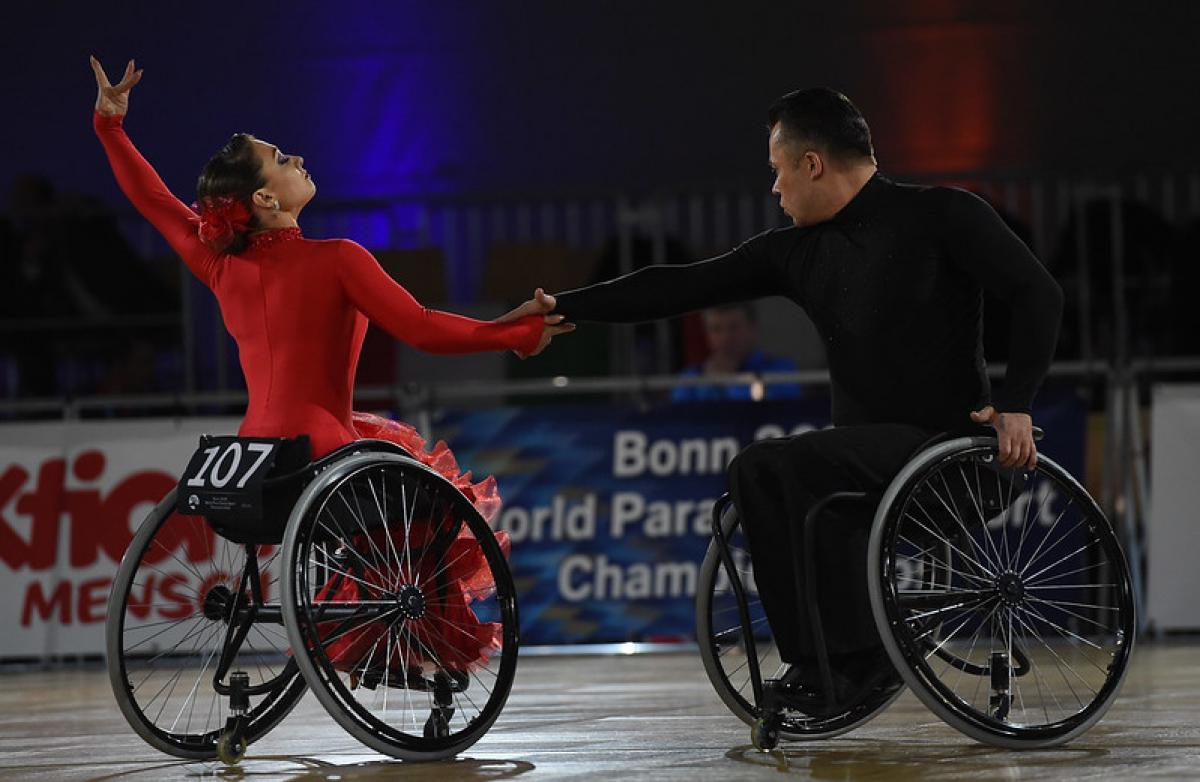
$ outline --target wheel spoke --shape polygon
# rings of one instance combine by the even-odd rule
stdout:
[[[942,539],[966,560],[977,567],[983,575],[995,577],[996,571],[995,564],[991,562],[987,554],[970,533],[957,514],[950,510],[936,490],[930,486],[929,490],[934,495],[953,518],[965,535],[972,549],[982,560],[986,560],[988,564],[984,564],[960,549],[951,542],[948,536],[943,535]],[[933,526],[938,526],[932,515],[914,495],[912,500]],[[922,527],[936,538],[937,534],[926,527]]]
[[[1102,560],[1102,561],[1061,573],[1052,575],[1040,580],[1024,579],[1025,583],[1031,585],[1039,585],[1079,573],[1105,566],[1110,564],[1108,560]]]
[[[1082,489],[1047,458],[1031,471],[1001,471],[979,459],[995,446],[976,444],[932,460],[911,475],[889,509],[881,509],[883,550],[873,549],[884,582],[883,599],[890,629],[919,681],[948,711],[937,711],[957,726],[960,720],[1013,736],[1055,740],[1077,730],[1113,697],[1112,681],[1124,673],[1127,656],[1121,638],[1129,635],[1128,576],[1111,528]],[[740,677],[747,663],[733,654],[721,660]],[[726,643],[737,638],[718,635],[715,640]]]
[[[401,559],[396,549],[387,515],[369,475],[364,477],[370,490],[377,510],[383,523],[385,532],[385,543],[395,561],[396,569],[393,573],[394,578],[391,584],[392,591],[398,590],[401,585],[400,567],[402,566]],[[381,474],[381,488],[383,488],[383,474]],[[406,538],[406,546],[409,544]]]
[[[1053,563],[1044,567],[1040,570],[1033,574],[1024,578],[1027,583],[1038,583],[1034,580],[1040,575],[1073,557],[1087,549],[1093,543],[1099,543],[1097,539],[1084,544],[1072,552],[1057,560]]]
[[[410,748],[413,737],[424,740],[427,729],[441,730],[438,740],[458,741],[491,720],[506,698],[512,677],[512,587],[493,540],[484,540],[486,526],[459,491],[405,465],[371,464],[356,473],[344,474],[326,491],[331,500],[335,492],[359,530],[370,533],[344,542],[340,561],[322,558],[313,541],[334,532],[324,516],[303,521],[295,557],[302,553],[306,576],[287,588],[301,588],[305,634],[315,643],[312,662],[320,661],[316,683],[345,705],[352,734],[365,733]],[[394,606],[372,615],[353,616],[349,623],[321,619],[324,605],[337,605],[340,617],[367,603],[392,601]],[[338,600],[330,600],[337,578],[353,586],[338,590]],[[344,496],[355,485],[354,500]],[[467,579],[480,589],[467,589]]]
[[[957,569],[937,556],[933,555],[930,549],[923,549],[922,554],[929,552],[927,555],[934,563],[940,566],[949,573],[962,576],[982,584],[990,584],[993,579],[984,577],[973,573]],[[901,533],[898,538],[903,541],[916,548],[921,548]],[[949,539],[943,539],[942,542],[947,545],[951,545]],[[914,557],[905,557],[909,559],[915,559]]]
[[[1034,602],[1045,604],[1079,619],[1083,621],[1088,622],[1106,631],[1114,629],[1083,615],[1065,608],[1056,602],[1049,601],[1039,598],[1031,596],[1030,599]]]
[[[992,572],[972,557],[958,548],[948,537],[944,537],[939,538],[944,541],[947,546],[956,552],[965,560],[977,568],[979,573],[983,574],[980,580],[994,579],[996,574]],[[939,537],[939,533],[926,526],[918,519],[910,513],[904,514],[922,529],[935,537]],[[919,502],[915,501],[918,507],[921,507]]]
[[[387,558],[381,549],[376,545],[373,534],[374,530],[367,527],[355,483],[353,481],[345,485],[354,500],[355,507],[351,508],[344,491],[338,493],[357,524],[373,556],[377,574],[383,584],[388,582],[384,572],[380,571],[379,567],[386,567]],[[395,577],[395,574],[388,571],[386,575]]]

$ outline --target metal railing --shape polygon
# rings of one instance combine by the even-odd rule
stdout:
[[[313,204],[305,214],[305,231],[313,236],[348,236],[374,249],[438,247],[444,257],[450,307],[478,300],[490,248],[505,242],[548,243],[592,254],[606,244],[617,253],[617,271],[627,272],[640,263],[668,261],[668,242],[679,242],[695,259],[726,250],[739,241],[786,221],[770,193],[732,189],[705,192],[524,197],[401,197]],[[1134,306],[1171,286],[1162,269],[1131,268],[1123,253],[1128,232],[1121,205],[1132,199],[1173,224],[1200,217],[1200,173],[1141,174],[1118,180],[1016,177],[966,173],[938,179],[974,190],[1028,228],[1027,237],[1035,253],[1045,261],[1055,257],[1066,242],[1074,244],[1073,271],[1059,276],[1075,308],[1063,332],[1074,336],[1076,355],[1082,361],[1109,359],[1119,365],[1136,346],[1129,344],[1131,300]],[[178,364],[182,391],[193,392],[205,387],[225,391],[237,385],[228,336],[211,296],[180,266],[182,297],[177,316],[150,316],[144,327],[178,329],[180,335]],[[99,321],[52,319],[0,321],[0,336],[42,340],[67,332],[87,337],[135,325],[129,317]],[[125,232],[145,258],[173,257],[163,239],[137,214],[129,210],[119,217]],[[631,374],[648,366],[633,366],[633,328],[617,326],[608,362],[614,374]],[[1097,334],[1097,291],[1115,300],[1110,317],[1123,341],[1120,345],[1102,343]],[[673,368],[668,327],[655,325],[650,369],[663,375]],[[1109,206],[1103,209],[1109,252],[1098,258],[1087,208],[1098,201]],[[635,256],[634,238],[647,240],[651,257]],[[1099,274],[1100,262],[1109,267]]]
[[[1200,356],[1159,359],[1134,359],[1119,365],[1096,361],[1055,362],[1047,373],[1050,379],[1075,379],[1084,384],[1104,383],[1105,446],[1100,505],[1116,524],[1128,554],[1135,584],[1135,596],[1140,609],[1143,604],[1143,534],[1150,513],[1147,438],[1142,428],[1139,390],[1148,380],[1168,374],[1200,375]],[[762,374],[739,374],[716,377],[681,377],[677,375],[653,375],[638,377],[555,377],[495,382],[411,383],[395,386],[366,386],[355,389],[357,407],[370,402],[390,409],[415,426],[427,438],[431,438],[434,413],[443,407],[495,399],[497,395],[552,399],[568,396],[608,395],[641,404],[675,388],[705,385],[764,387],[779,384],[829,385],[829,373],[822,370]],[[244,407],[248,399],[244,391],[222,391],[114,396],[98,396],[0,401],[0,417],[19,420],[55,414],[58,420],[79,420],[97,412],[135,411],[142,414],[164,411],[195,414]],[[1007,367],[998,364],[987,367],[990,377],[1003,377]]]

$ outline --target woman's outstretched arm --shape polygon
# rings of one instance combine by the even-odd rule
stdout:
[[[199,240],[197,232],[197,218],[194,212],[172,194],[151,166],[140,154],[123,129],[123,121],[128,109],[129,92],[140,79],[143,71],[134,69],[134,62],[130,60],[120,82],[115,86],[110,83],[100,63],[92,56],[91,61],[98,87],[93,124],[121,189],[137,209],[164,237],[199,279],[212,287],[219,254]]]
[[[574,326],[562,322],[561,316],[531,316],[502,323],[478,320],[424,307],[409,292],[390,277],[369,252],[354,242],[346,240],[341,243],[337,269],[345,295],[362,313],[397,339],[423,351],[446,354],[457,354],[510,349],[523,356],[534,355],[541,351],[553,336],[572,330]]]

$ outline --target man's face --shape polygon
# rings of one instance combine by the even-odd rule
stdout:
[[[769,135],[769,162],[775,177],[771,192],[779,197],[781,207],[797,227],[817,222],[812,216],[814,211],[816,190],[810,161],[798,144],[785,141],[782,136],[782,125],[776,122]]]
[[[714,357],[731,364],[740,364],[756,348],[757,336],[755,325],[745,311],[738,309],[713,309],[705,312],[706,333],[711,353]]]

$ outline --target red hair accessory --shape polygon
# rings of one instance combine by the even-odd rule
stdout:
[[[198,235],[203,242],[215,248],[222,249],[232,241],[236,234],[246,231],[252,216],[249,208],[240,200],[229,196],[206,197],[196,206],[199,216]]]

